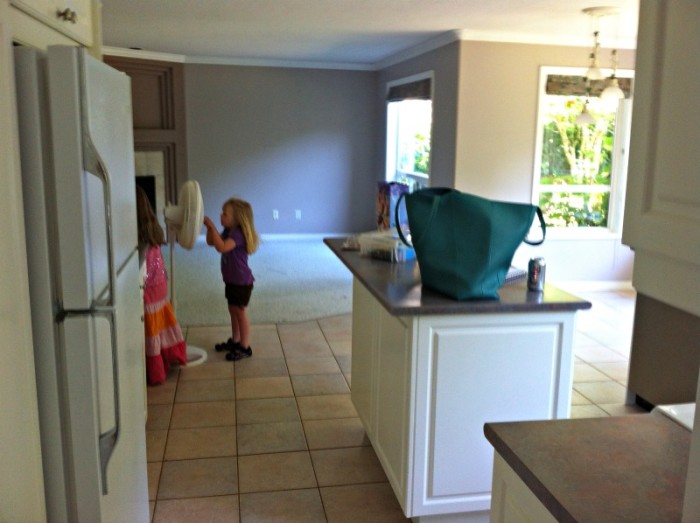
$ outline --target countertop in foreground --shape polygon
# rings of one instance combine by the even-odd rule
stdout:
[[[542,293],[528,291],[525,281],[503,286],[499,291],[500,298],[496,300],[470,300],[460,301],[423,287],[421,283],[419,267],[415,260],[399,263],[392,263],[361,256],[358,251],[343,250],[344,238],[327,238],[323,240],[351,272],[393,316],[501,313],[517,313],[573,311],[591,308],[590,302],[576,297],[548,284]]]
[[[593,523],[625,521],[634,522],[680,522],[682,511],[691,437],[691,432],[659,413],[614,417],[525,422],[485,423],[484,434],[497,451],[559,522]]]

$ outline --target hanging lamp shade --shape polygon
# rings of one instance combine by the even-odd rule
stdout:
[[[598,64],[598,56],[600,49],[600,34],[598,26],[601,18],[618,14],[619,8],[612,6],[599,6],[586,8],[581,11],[585,14],[590,17],[595,25],[595,29],[593,32],[593,45],[589,57],[589,67],[586,73],[586,77],[590,80],[601,80],[605,78]]]
[[[620,87],[617,77],[611,76],[606,83],[607,85],[600,95],[603,100],[608,100],[621,99],[625,98],[625,94]]]
[[[588,111],[588,103],[586,102],[581,113],[576,117],[575,122],[578,125],[587,125],[594,124],[596,121],[592,114]]]

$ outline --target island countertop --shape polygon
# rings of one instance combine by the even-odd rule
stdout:
[[[664,522],[681,521],[681,515],[689,455],[691,432],[658,413],[615,417],[525,422],[485,423],[484,433],[494,448],[556,519],[561,522],[594,523],[606,521],[653,521]]]
[[[591,308],[591,303],[567,293],[547,283],[543,293],[528,291],[525,281],[502,286],[499,290],[499,299],[468,300],[459,301],[422,286],[418,264],[415,260],[398,263],[392,263],[361,256],[359,251],[343,250],[344,238],[325,238],[324,242],[351,272],[393,316],[446,315],[469,314],[573,311]]]

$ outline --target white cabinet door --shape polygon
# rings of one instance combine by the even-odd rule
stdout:
[[[634,285],[639,292],[694,314],[700,315],[700,177],[697,172],[700,161],[700,148],[697,144],[700,99],[697,94],[697,87],[700,83],[700,69],[696,66],[700,51],[700,3],[683,1],[654,1],[641,2],[636,68],[627,198],[622,242],[635,249]]]
[[[92,32],[92,5],[91,0],[11,0],[11,4],[42,23],[66,35],[77,42],[90,47],[93,43]]]
[[[573,328],[572,314],[500,314],[453,317],[419,317],[416,372],[414,466],[412,515],[482,511],[490,508],[493,456],[493,450],[483,434],[483,425],[487,422],[551,419],[568,417],[572,370],[571,339]]]
[[[373,432],[372,413],[372,397],[374,377],[374,357],[377,344],[377,317],[380,306],[363,285],[354,278],[353,287],[352,340],[351,374],[352,376],[351,399],[367,433],[371,437]]]
[[[411,474],[411,465],[408,459],[408,451],[412,438],[412,417],[410,409],[412,394],[411,383],[413,354],[411,330],[400,318],[392,316],[384,309],[380,307],[379,321],[380,343],[377,350],[376,367],[376,385],[374,395],[376,399],[376,411],[375,431],[372,443],[379,458],[403,508],[407,510],[410,505],[407,482]]]

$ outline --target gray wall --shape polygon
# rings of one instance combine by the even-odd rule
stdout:
[[[455,173],[457,110],[459,105],[458,94],[459,68],[459,42],[455,42],[385,69],[380,72],[378,110],[381,115],[380,122],[382,129],[382,143],[385,143],[386,129],[386,83],[432,70],[433,76],[433,126],[431,140],[431,185],[453,187]],[[380,151],[381,167],[383,173],[386,159],[386,152],[384,146]]]
[[[201,183],[206,212],[215,219],[225,198],[235,195],[249,200],[255,209],[257,227],[262,234],[317,234],[359,232],[374,229],[376,182],[383,179],[385,167],[385,95],[387,82],[427,71],[434,73],[432,168],[431,185],[453,187],[492,198],[516,201],[530,201],[533,179],[539,72],[540,66],[587,66],[586,48],[457,41],[376,72],[186,64],[185,68],[189,175]],[[633,252],[621,243],[619,234],[592,238],[558,238],[552,233],[542,247],[520,247],[513,262],[524,267],[531,255],[547,257],[549,281],[631,281]],[[620,68],[634,68],[634,51],[620,51]],[[272,220],[272,209],[279,209],[279,221]],[[301,210],[302,220],[295,220],[296,209]]]
[[[380,116],[375,109],[376,77],[375,72],[187,64],[185,70],[189,178],[200,182],[206,213],[217,223],[222,203],[231,196],[244,198],[253,205],[257,230],[263,234],[317,234],[367,231],[374,227],[376,184],[384,172],[377,172],[377,155],[384,142],[378,123]],[[273,209],[279,210],[279,220],[273,220]],[[296,219],[295,210],[301,210],[301,220]]]

